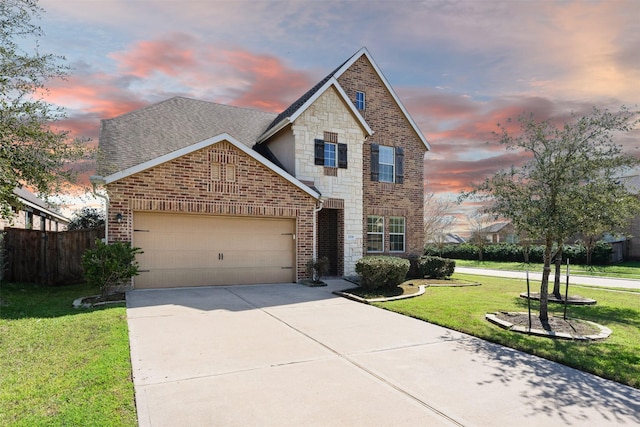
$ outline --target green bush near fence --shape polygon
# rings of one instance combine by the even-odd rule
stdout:
[[[483,247],[483,260],[488,261],[519,262],[525,262],[525,251],[522,245],[508,243],[501,243],[497,244],[490,244]],[[480,248],[474,244],[468,243],[457,245],[446,245],[440,248],[435,246],[429,245],[425,246],[425,255],[434,256],[439,256],[445,258],[471,260],[478,260],[479,256]],[[573,264],[586,264],[587,252],[585,247],[581,245],[566,245],[563,251],[563,260],[570,259]],[[611,249],[611,244],[604,242],[598,242],[593,250],[592,259],[592,264],[597,265],[605,265],[609,264]],[[536,263],[542,263],[544,247],[540,245],[533,245],[529,247],[529,262]]]
[[[396,286],[404,281],[410,266],[409,260],[395,257],[383,256],[370,256],[359,259],[356,264],[356,271],[360,276],[360,286],[366,289],[375,289],[383,287],[391,287]]]
[[[82,265],[86,281],[90,285],[100,290],[103,296],[108,294],[112,289],[120,285],[124,284],[133,277],[139,274],[138,270],[139,265],[135,259],[136,255],[142,253],[140,248],[131,247],[130,243],[126,242],[116,242],[109,244],[105,244],[100,240],[96,240],[96,248],[87,250],[83,255],[82,260]]]

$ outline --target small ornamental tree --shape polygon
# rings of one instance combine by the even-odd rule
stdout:
[[[322,276],[326,275],[329,270],[330,266],[330,262],[328,257],[324,256],[316,260],[311,259],[307,263],[306,268],[307,276],[315,283],[321,282]]]
[[[124,284],[133,277],[139,274],[139,265],[135,258],[137,254],[143,253],[140,248],[131,247],[130,243],[126,242],[117,242],[110,244],[105,244],[100,240],[96,240],[96,248],[85,251],[82,258],[82,266],[87,283],[100,290],[104,297],[116,287]]]
[[[633,167],[639,165],[639,159],[624,152],[622,147],[614,142],[614,137],[638,127],[638,112],[631,112],[623,107],[616,113],[594,109],[592,114],[578,118],[574,117],[571,121],[558,126],[549,120],[535,121],[532,116],[520,118],[521,132],[515,136],[511,134],[503,126],[497,137],[507,149],[521,151],[527,160],[523,166],[500,172],[476,186],[472,192],[465,195],[480,194],[490,202],[489,210],[494,214],[509,219],[519,232],[544,243],[543,261],[544,265],[540,293],[540,321],[548,322],[548,288],[551,262],[555,257],[555,249],[561,248],[568,238],[583,230],[616,229],[627,223],[631,216],[640,211],[640,203],[635,195],[621,183],[621,178]]]

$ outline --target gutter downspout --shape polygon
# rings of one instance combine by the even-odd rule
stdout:
[[[96,185],[105,185],[106,183],[104,177],[95,175],[93,175],[89,178],[92,185],[92,192],[94,196],[101,198],[105,201],[105,237],[102,241],[107,245],[109,241],[108,227],[109,221],[109,201],[108,196],[96,193]]]
[[[322,210],[324,203],[324,199],[323,201],[321,197],[318,202],[318,206],[313,212],[313,261],[315,262],[317,258],[317,213]]]

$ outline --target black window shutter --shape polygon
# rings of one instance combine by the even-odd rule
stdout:
[[[379,179],[379,144],[371,144],[371,180],[377,182]]]
[[[395,182],[401,184],[403,183],[404,177],[404,152],[403,148],[397,147],[395,149]]]
[[[324,165],[324,140],[319,139],[315,139],[315,165]]]
[[[347,144],[342,143],[338,143],[338,168],[347,168]]]

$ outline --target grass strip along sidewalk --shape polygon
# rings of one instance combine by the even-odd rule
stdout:
[[[584,276],[605,277],[640,280],[640,261],[627,261],[622,263],[602,266],[570,265],[570,274]],[[534,263],[528,264],[517,262],[484,261],[464,260],[455,259],[456,266],[463,267],[477,268],[508,271],[524,271],[528,270],[535,273],[543,273],[543,263]],[[563,264],[562,269],[563,278],[566,273],[566,264]],[[552,271],[551,275],[553,276],[555,268],[552,264]]]
[[[518,295],[527,289],[525,280],[456,274],[452,277],[480,282],[482,286],[460,287],[428,287],[422,296],[390,302],[374,303],[376,306],[465,333],[567,365],[584,371],[640,389],[640,293],[614,291],[592,287],[570,288],[572,294],[577,293],[585,297],[596,299],[598,304],[591,306],[568,306],[568,317],[592,321],[610,328],[613,332],[610,337],[602,341],[582,342],[547,338],[507,331],[487,321],[484,314],[499,311],[527,312],[527,301]],[[563,316],[563,305],[549,303],[549,313],[559,317]],[[532,313],[538,314],[538,304],[532,301]],[[533,288],[539,287],[539,283],[532,283]]]
[[[96,293],[84,285],[45,287],[29,284],[11,284],[1,283],[0,291],[0,425],[23,426],[79,425],[92,426],[137,426],[131,369],[125,304],[91,309],[73,309],[72,304],[74,299]]]

